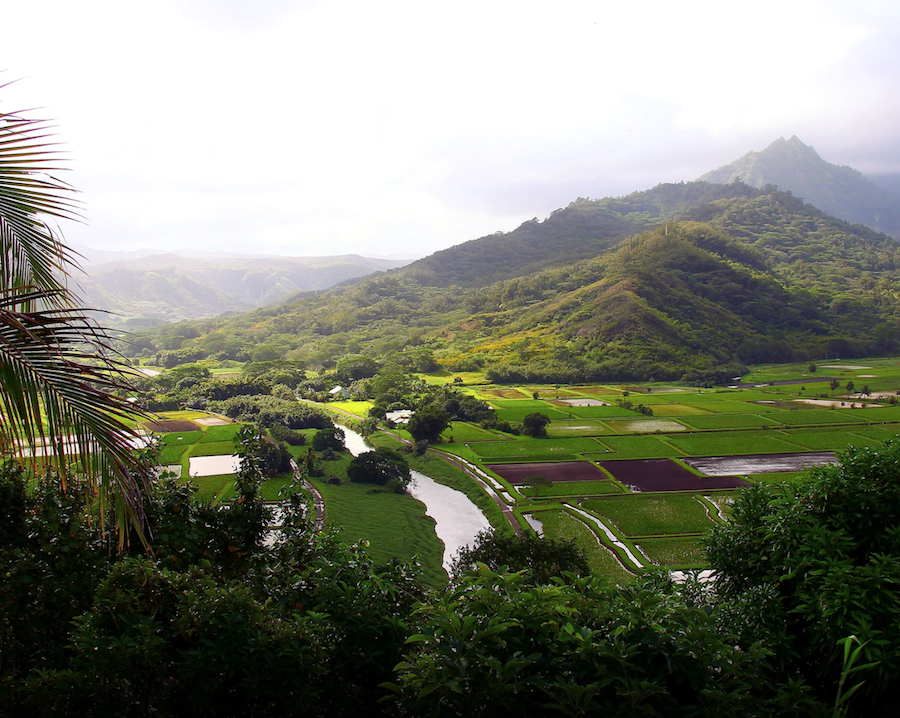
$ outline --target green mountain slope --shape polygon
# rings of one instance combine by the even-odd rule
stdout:
[[[507,233],[498,233],[460,244],[409,264],[402,272],[423,284],[440,286],[454,284],[465,287],[484,286],[503,279],[527,275],[548,267],[566,265],[581,259],[593,257],[617,244],[627,237],[654,227],[691,207],[700,206],[715,200],[740,196],[756,196],[762,192],[740,185],[714,185],[704,182],[662,184],[650,190],[633,193],[624,197],[593,200],[580,198],[567,207],[556,210],[544,222],[534,219]]]
[[[208,356],[259,360],[282,357],[330,367],[343,355],[364,353],[380,361],[394,360],[420,370],[438,364],[455,371],[485,367],[496,381],[560,381],[693,378],[730,375],[736,363],[870,354],[900,350],[900,296],[897,291],[900,249],[895,241],[872,230],[838,220],[786,193],[746,189],[682,211],[680,220],[641,234],[591,258],[479,287],[437,286],[406,268],[242,315],[166,327],[138,338],[133,350],[171,365]],[[533,237],[536,244],[550,243],[553,235]],[[531,230],[555,227],[549,220]],[[584,243],[594,235],[585,229]]]
[[[322,290],[349,279],[400,266],[406,262],[367,258],[356,255],[325,257],[267,257],[215,259],[169,254],[160,254],[87,267],[88,275],[79,280],[86,305],[111,312],[111,321],[104,318],[105,323],[129,329],[138,329],[176,321],[212,316],[228,312],[239,312],[275,302],[300,291]]]
[[[801,197],[805,201],[832,215],[850,222],[863,224],[900,239],[900,195],[879,186],[854,169],[829,163],[821,158],[814,149],[793,136],[790,140],[778,139],[761,152],[750,152],[733,162],[703,175],[701,181],[726,184],[739,181],[756,188],[772,185]]]

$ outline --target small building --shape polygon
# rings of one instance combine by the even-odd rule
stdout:
[[[395,424],[407,424],[414,412],[411,410],[398,410],[394,411],[386,412],[385,419]]]
[[[339,385],[331,389],[328,393],[332,399],[343,399],[345,400],[350,398],[350,390]]]

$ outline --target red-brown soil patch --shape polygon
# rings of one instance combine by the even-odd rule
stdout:
[[[148,430],[154,432],[161,432],[165,433],[172,432],[180,432],[195,431],[200,428],[194,422],[187,420],[160,420],[156,421],[144,422],[144,427]]]
[[[641,492],[652,491],[684,491],[738,488],[748,484],[738,477],[730,476],[720,477],[698,476],[668,459],[646,459],[644,460],[624,460],[600,462],[601,466],[615,478],[633,491]]]
[[[545,462],[541,463],[489,465],[488,468],[514,485],[520,485],[529,483],[527,479],[534,476],[541,476],[552,482],[587,481],[594,481],[608,479],[606,475],[589,462]]]

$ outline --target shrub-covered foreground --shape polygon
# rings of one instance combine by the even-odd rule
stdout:
[[[374,565],[359,546],[346,547],[332,534],[314,534],[303,517],[303,498],[295,486],[287,497],[281,542],[264,548],[264,515],[250,470],[238,483],[239,497],[229,510],[216,510],[198,503],[189,488],[162,481],[147,508],[155,555],[117,556],[86,515],[76,481],[65,496],[50,483],[28,492],[25,476],[7,466],[0,471],[0,710],[3,715],[274,716],[417,715],[816,716],[832,714],[844,668],[843,696],[862,684],[845,705],[851,715],[888,715],[900,684],[900,532],[894,524],[900,508],[900,443],[849,453],[840,466],[814,472],[809,482],[793,489],[746,490],[734,508],[734,522],[716,530],[709,551],[719,576],[713,584],[674,584],[665,576],[649,575],[623,588],[573,574],[541,580],[480,565],[456,579],[447,591],[430,595],[419,585],[416,566]],[[840,642],[855,633],[863,647],[852,673],[846,673]]]

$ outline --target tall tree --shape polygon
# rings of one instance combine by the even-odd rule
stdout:
[[[55,461],[65,487],[67,473],[78,470],[91,478],[100,498],[102,514],[113,508],[121,542],[126,541],[128,523],[139,530],[143,524],[142,501],[149,482],[149,471],[135,454],[130,443],[136,436],[125,420],[136,411],[121,392],[127,385],[107,332],[90,319],[66,283],[77,266],[76,256],[62,241],[60,232],[50,224],[63,220],[78,220],[78,207],[73,188],[55,176],[62,169],[48,123],[15,113],[0,114],[0,455],[20,460],[28,456],[38,469],[43,461]]]

